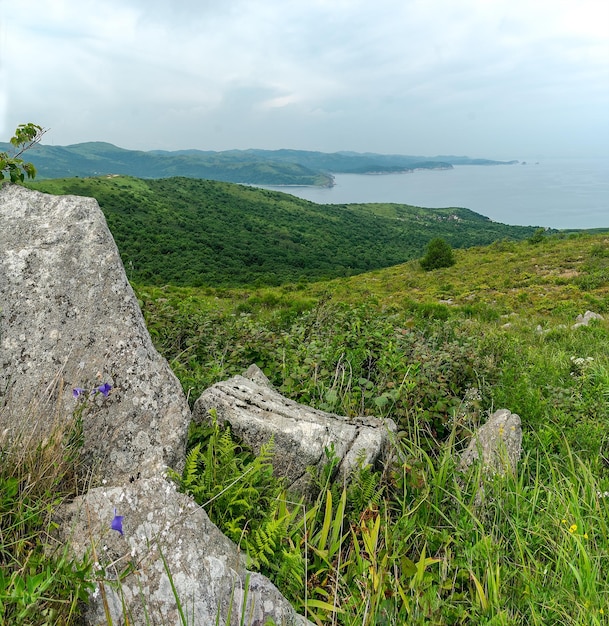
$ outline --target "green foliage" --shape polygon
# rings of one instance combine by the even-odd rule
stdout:
[[[193,399],[207,386],[258,363],[280,391],[295,400],[350,416],[370,414],[395,420],[399,432],[392,438],[390,459],[383,468],[360,467],[346,488],[335,479],[337,458],[329,446],[326,466],[316,479],[319,493],[309,501],[292,497],[272,474],[272,441],[255,456],[215,422],[193,427],[185,470],[178,480],[247,553],[251,566],[269,575],[300,612],[317,624],[356,625],[534,624],[603,625],[609,613],[609,584],[605,570],[609,552],[609,358],[609,334],[606,320],[573,329],[574,317],[588,308],[609,314],[609,283],[602,280],[607,254],[606,236],[548,237],[533,249],[526,241],[460,252],[458,267],[423,273],[416,262],[324,284],[241,290],[138,286],[137,291],[151,335]],[[60,458],[55,454],[41,464],[2,456],[0,467],[0,621],[7,623],[71,623],[89,582],[87,564],[67,562],[62,554],[43,556],[41,538],[52,530],[51,514],[67,480],[62,470],[51,482],[40,481],[49,468],[65,467],[80,439],[78,428],[57,438]],[[522,417],[525,454],[513,476],[485,476],[476,464],[467,473],[457,471],[458,455],[489,411],[505,406]],[[134,193],[145,192],[145,181],[132,181]],[[482,484],[488,507],[476,500]],[[62,609],[69,617],[55,618]]]
[[[424,270],[428,271],[436,269],[450,267],[456,263],[456,261],[451,247],[443,238],[434,238],[428,245],[426,253],[424,257],[420,261],[421,266]]]
[[[533,233],[533,228],[501,225],[465,209],[427,209],[395,204],[345,205],[320,205],[282,193],[221,182],[181,178],[141,180],[126,177],[79,178],[42,181],[28,184],[34,189],[51,193],[90,196],[98,200],[114,237],[130,280],[147,285],[215,286],[220,287],[276,285],[348,276],[418,258],[431,238],[442,237],[454,247],[481,245],[505,238],[522,239]]]
[[[533,256],[527,242],[468,250],[459,254],[459,266],[436,273],[422,273],[414,263],[323,285],[224,291],[139,288],[143,309],[155,341],[195,397],[204,386],[242,371],[256,361],[279,390],[295,400],[347,415],[373,414],[395,420],[399,431],[392,444],[394,460],[383,468],[361,467],[346,490],[334,480],[336,457],[329,447],[326,467],[316,480],[320,495],[314,502],[298,502],[285,493],[269,503],[252,551],[261,570],[269,574],[291,601],[315,623],[355,624],[602,624],[609,610],[609,588],[603,566],[609,555],[608,494],[609,338],[605,321],[574,329],[575,316],[589,308],[605,314],[609,311],[609,285],[599,280],[583,291],[578,282],[601,273],[606,259],[606,235],[572,238],[546,237]],[[457,455],[488,411],[505,406],[522,416],[525,454],[516,476],[484,478],[476,466],[465,476],[456,470]],[[482,480],[490,508],[476,506],[476,494]]]
[[[272,440],[262,445],[259,454],[255,455],[239,446],[232,437],[229,428],[221,428],[214,413],[211,414],[211,424],[191,427],[190,444],[182,477],[175,476],[182,490],[193,495],[196,501],[205,508],[211,519],[236,543],[244,547],[253,566],[270,565],[269,559],[281,550],[281,541],[285,536],[289,514],[284,510],[281,516],[277,500],[283,489],[281,483],[273,476],[271,463],[273,446]]]
[[[12,183],[23,183],[26,176],[33,179],[36,175],[36,167],[30,162],[26,162],[19,157],[27,150],[31,148],[40,141],[45,131],[42,127],[32,123],[28,123],[19,125],[10,141],[13,151],[12,155],[8,151],[0,152],[0,180],[3,180],[7,175]]]
[[[54,511],[67,494],[66,490],[71,483],[73,451],[65,448],[65,442],[71,439],[60,432],[56,432],[44,442],[37,445],[18,437],[9,445],[3,444],[0,449],[0,623],[21,626],[37,624],[77,624],[80,614],[80,605],[92,589],[90,564],[88,560],[80,561],[69,557],[67,547],[56,547],[50,539],[55,525],[53,518]],[[2,423],[2,413],[0,409],[0,426]]]
[[[198,300],[187,306],[181,291],[161,290],[155,292],[148,288],[144,312],[148,326],[159,350],[166,355],[193,400],[208,386],[226,377],[240,373],[255,361],[282,392],[300,402],[325,410],[352,416],[368,414],[390,416],[404,429],[415,415],[428,425],[430,436],[441,438],[451,429],[448,425],[468,388],[480,386],[483,380],[491,381],[498,375],[494,361],[479,359],[468,329],[462,329],[456,321],[424,317],[417,328],[413,328],[411,311],[387,311],[381,316],[374,305],[347,306],[322,299],[315,308],[285,315],[285,304],[278,306],[275,315],[265,307],[246,315],[234,315],[231,309],[210,311]]]
[[[544,228],[540,228],[536,229],[532,236],[528,238],[527,242],[533,245],[536,245],[540,243],[544,240],[546,232]]]

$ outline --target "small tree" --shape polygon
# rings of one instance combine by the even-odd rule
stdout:
[[[420,260],[420,264],[423,269],[428,271],[440,268],[449,267],[455,264],[456,262],[451,246],[442,238],[435,238],[429,242],[425,256]]]
[[[46,131],[41,126],[31,123],[18,125],[14,136],[10,139],[10,143],[14,146],[15,151],[12,155],[7,152],[0,152],[0,181],[8,176],[11,182],[16,183],[24,182],[26,176],[29,178],[34,178],[36,174],[36,169],[32,163],[25,162],[20,158],[23,153],[39,142]]]
[[[544,228],[537,228],[531,237],[529,237],[528,242],[529,243],[533,245],[536,245],[544,241],[546,232]]]

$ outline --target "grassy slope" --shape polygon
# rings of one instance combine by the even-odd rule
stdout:
[[[263,483],[249,485],[254,511],[275,533],[276,546],[266,545],[266,568],[301,611],[320,624],[373,625],[384,624],[453,625],[605,624],[609,609],[609,497],[607,422],[609,418],[609,334],[606,320],[578,329],[571,328],[576,315],[589,308],[609,318],[609,235],[552,237],[535,246],[522,242],[458,251],[456,266],[424,274],[415,262],[331,282],[263,289],[206,289],[142,286],[136,288],[153,339],[194,398],[203,387],[258,362],[284,394],[315,406],[347,414],[372,413],[393,418],[399,425],[399,461],[382,474],[366,473],[340,509],[340,486],[307,507],[308,533],[301,534],[301,509],[291,508],[289,526],[258,507]],[[117,585],[89,566],[49,560],[37,543],[52,527],[57,485],[69,486],[71,438],[60,432],[54,442],[32,447],[33,460],[26,458],[27,445],[4,450],[0,478],[0,528],[5,539],[0,552],[0,622],[26,625],[41,623],[50,615],[59,623],[78,623],[77,600],[94,584]],[[474,498],[482,476],[455,473],[455,455],[487,411],[504,406],[522,415],[525,453],[516,476],[489,479],[485,485],[488,507],[479,509]],[[241,465],[232,477],[220,455],[213,486],[241,484],[246,471]],[[145,577],[147,562],[123,565]],[[245,547],[249,530],[231,527]],[[48,586],[30,591],[26,582],[35,578]],[[306,580],[302,553],[309,555]]]
[[[609,419],[609,337],[606,320],[573,330],[575,317],[589,308],[609,318],[609,235],[551,237],[536,245],[523,242],[457,251],[457,265],[425,274],[416,262],[325,283],[258,290],[207,290],[142,287],[137,289],[152,336],[192,396],[211,383],[244,370],[252,362],[257,362],[282,392],[301,402],[347,415],[367,413],[393,418],[399,426],[402,465],[382,478],[384,499],[358,509],[349,495],[349,529],[340,551],[342,566],[309,590],[309,598],[334,599],[344,612],[335,616],[340,624],[603,624],[609,609],[609,585],[606,574],[609,551],[609,499],[601,495],[609,490],[607,423]],[[486,484],[490,508],[482,512],[473,505],[480,476],[464,481],[455,470],[455,455],[487,412],[504,406],[522,416],[525,452],[517,476]],[[302,589],[293,582],[283,588],[302,609]],[[378,519],[382,530],[371,551],[372,522]],[[331,611],[308,609],[324,623],[331,623]],[[324,563],[313,557],[308,568],[328,571]],[[309,554],[315,549],[316,534],[311,530]]]
[[[504,238],[523,239],[531,235],[534,228],[501,225],[464,208],[427,209],[395,204],[320,205],[285,194],[227,183],[179,178],[146,181],[127,177],[79,179],[59,179],[30,183],[31,188],[57,194],[68,193],[95,197],[104,211],[130,277],[133,281],[159,285],[168,283],[182,286],[272,284],[346,276],[393,265],[421,256],[430,238],[441,236],[455,247],[482,245]]]
[[[602,313],[609,311],[609,247],[607,235],[577,235],[566,236],[554,235],[535,246],[525,242],[499,242],[490,246],[455,251],[457,262],[454,267],[424,273],[416,261],[352,277],[305,285],[258,289],[183,289],[171,285],[158,290],[150,286],[139,288],[153,332],[178,333],[182,335],[174,349],[183,349],[188,343],[189,333],[196,333],[197,315],[206,319],[216,316],[218,324],[235,313],[252,317],[255,324],[268,324],[273,328],[292,323],[302,313],[321,306],[336,306],[355,311],[362,307],[370,307],[370,318],[397,316],[394,325],[415,323],[416,319],[451,321],[466,327],[474,321],[481,324],[499,340],[510,337],[511,330],[503,324],[526,331],[528,341],[539,336],[533,334],[538,325],[545,329],[570,327],[577,315],[589,309]],[[250,363],[245,360],[234,364],[235,368],[247,367]],[[175,357],[165,347],[167,358]],[[213,378],[207,378],[204,384],[211,384]],[[227,371],[220,369],[220,377]]]

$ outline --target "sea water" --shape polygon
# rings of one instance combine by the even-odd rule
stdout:
[[[408,173],[371,175],[335,174],[335,186],[329,188],[305,187],[270,187],[317,203],[326,204],[389,202],[425,207],[466,207],[497,222],[514,225],[526,225],[564,229],[609,228],[609,158],[603,159],[578,159],[528,160],[524,163],[509,165],[481,166],[456,166],[448,170],[419,170]]]

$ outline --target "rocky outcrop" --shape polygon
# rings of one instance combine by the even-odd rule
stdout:
[[[206,390],[195,403],[193,410],[193,419],[200,422],[210,420],[210,410],[214,411],[220,424],[229,424],[233,433],[256,452],[273,437],[274,443],[273,465],[277,475],[285,478],[291,490],[306,492],[310,485],[310,474],[306,468],[322,469],[327,460],[325,450],[333,446],[335,454],[340,461],[337,467],[337,480],[346,480],[359,463],[374,464],[380,460],[387,447],[389,434],[397,429],[391,420],[384,421],[373,417],[348,418],[314,409],[285,398],[275,390],[259,368],[253,366],[244,374],[216,384]]]
[[[247,572],[238,550],[210,521],[204,511],[163,477],[167,466],[179,469],[184,461],[186,432],[191,415],[181,387],[164,359],[154,349],[113,240],[96,200],[71,196],[54,197],[9,184],[0,189],[0,438],[41,441],[56,427],[68,430],[81,424],[82,460],[92,488],[58,512],[59,537],[75,555],[91,554],[96,561],[100,593],[91,598],[86,624],[106,623],[100,599],[105,596],[115,624],[125,624],[124,615],[129,615],[129,624],[181,624],[179,606],[192,624],[267,624],[306,624],[265,577]]]
[[[210,521],[205,512],[186,495],[176,492],[175,485],[160,477],[136,480],[119,487],[93,489],[63,509],[60,524],[73,552],[80,556],[91,552],[94,545],[95,568],[101,581],[91,598],[86,617],[87,624],[106,624],[104,596],[114,625],[125,625],[123,603],[129,608],[130,624],[174,625],[181,624],[180,609],[184,614],[187,624],[204,625],[222,624],[234,626],[273,623],[288,626],[304,626],[308,622],[294,610],[267,578],[259,574],[245,571],[244,555]],[[115,515],[121,516],[121,532],[110,528]]]
[[[0,190],[0,391],[5,409],[3,416],[4,425],[14,437],[23,427],[40,439],[59,421],[71,420],[77,400],[72,395],[74,388],[84,389],[79,402],[86,402],[90,416],[83,412],[83,459],[96,482],[103,478],[113,484],[120,484],[137,474],[150,476],[159,474],[165,466],[177,467],[183,458],[190,412],[178,381],[152,344],[136,299],[126,277],[119,254],[96,200],[72,196],[57,197],[28,190],[16,185],[5,185]],[[107,398],[93,390],[104,384],[112,386]]]

